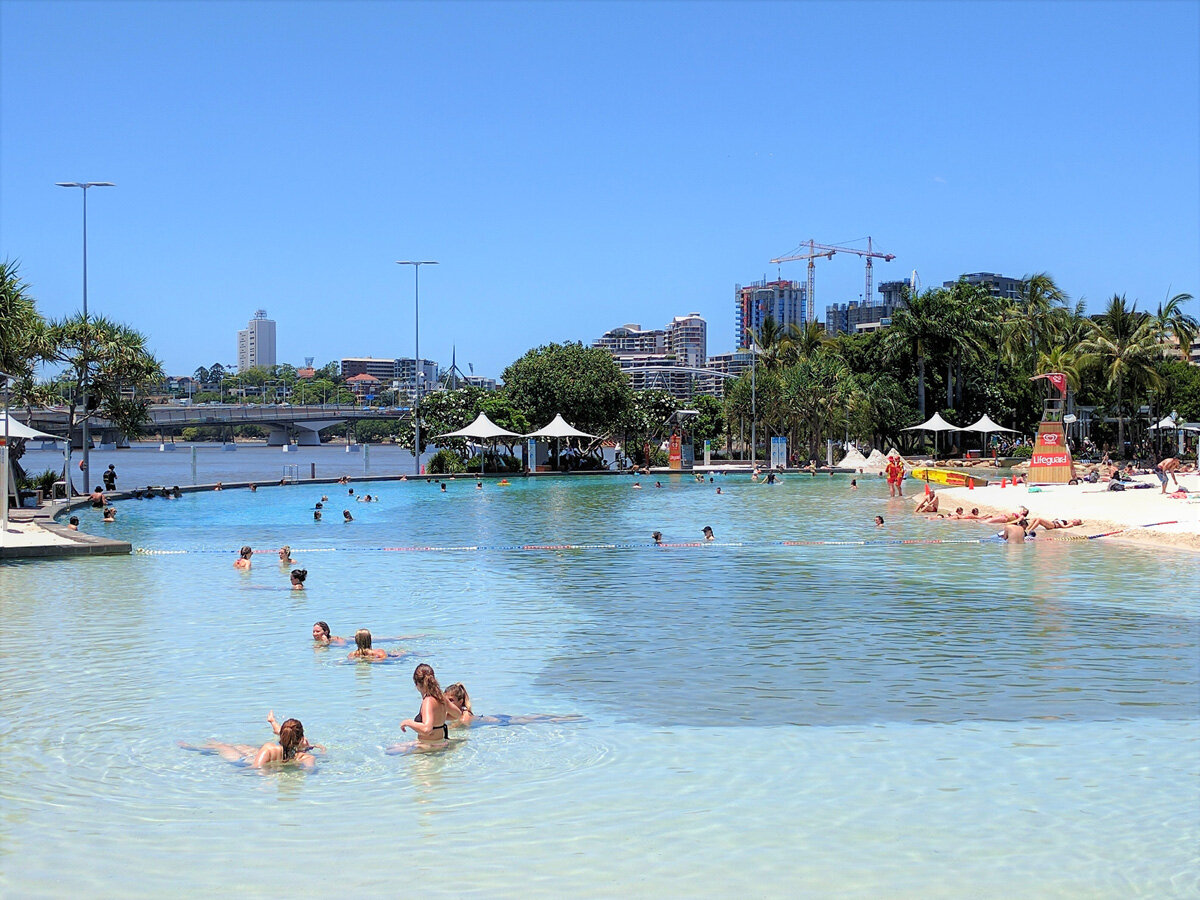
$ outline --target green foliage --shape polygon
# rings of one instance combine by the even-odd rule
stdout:
[[[466,470],[462,460],[458,454],[446,447],[437,451],[429,460],[426,466],[426,471],[431,474],[442,474],[459,473]]]
[[[712,441],[714,447],[718,446],[718,440],[724,435],[726,423],[723,404],[718,398],[708,395],[698,395],[692,399],[689,404],[692,409],[696,410],[699,414],[691,419],[689,425],[696,448],[702,447],[705,440]]]
[[[16,376],[9,388],[11,401],[16,406],[36,401],[33,377],[35,366],[54,357],[47,323],[37,311],[29,286],[20,278],[18,262],[6,260],[0,263],[0,371]]]
[[[618,365],[607,352],[599,348],[587,348],[578,343],[548,345],[532,349],[504,370],[505,391],[512,403],[534,427],[544,426],[558,413],[578,429],[596,434],[610,433],[618,423],[623,422],[630,406],[631,390]]]
[[[148,401],[145,394],[139,399],[137,393],[164,378],[160,362],[149,352],[145,336],[131,327],[103,317],[84,317],[79,313],[51,322],[47,335],[53,348],[52,359],[66,367],[62,379],[68,387],[68,414],[72,428],[84,418],[81,404],[85,384],[87,388],[88,409],[110,419],[128,437],[135,436],[148,414]]]
[[[18,478],[18,490],[41,490],[46,498],[50,496],[54,483],[60,479],[61,473],[52,469],[48,469],[37,475],[28,475]]]

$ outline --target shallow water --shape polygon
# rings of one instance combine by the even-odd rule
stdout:
[[[896,540],[985,538],[987,526],[922,520],[869,479],[854,493],[845,477],[792,477],[776,488],[727,477],[715,488],[675,478],[634,492],[627,478],[515,481],[511,487],[398,483],[353,486],[382,496],[380,504],[352,503],[344,487],[291,486],[122,503],[118,524],[103,526],[85,509],[83,529],[123,538],[152,553],[0,568],[0,734],[0,894],[278,893],[285,879],[313,895],[417,890],[438,896],[833,894],[857,897],[1194,896],[1200,889],[1195,847],[1200,837],[1200,604],[1188,586],[1200,571],[1195,555],[1104,542],[894,544]],[[416,660],[430,661],[444,683],[464,680],[480,713],[578,713],[587,721],[474,730],[442,753],[386,756],[420,701],[409,677]],[[255,772],[176,747],[176,740],[266,741],[265,711],[302,718],[309,736],[329,747],[316,772]],[[415,655],[388,665],[346,664],[345,649],[314,649],[308,633],[317,618],[347,637],[364,625]],[[258,555],[248,575],[230,566],[243,542],[264,550],[290,543],[309,589],[292,593],[274,555]],[[312,523],[311,507],[324,491],[331,520],[349,507],[356,521]],[[609,543],[604,550],[520,550],[516,546]],[[781,541],[867,541],[866,545],[782,546]],[[650,547],[654,529],[684,547]],[[705,524],[715,528],[717,543],[695,545]],[[308,850],[316,868],[288,875]]]

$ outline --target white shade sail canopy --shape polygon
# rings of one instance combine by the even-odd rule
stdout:
[[[981,432],[985,433],[998,432],[1016,432],[1016,430],[1004,427],[995,422],[985,413],[978,421],[959,430],[970,432]]]
[[[1175,421],[1167,417],[1155,424],[1148,426],[1148,430],[1169,429],[1175,430],[1178,427]]]
[[[472,423],[459,430],[437,436],[440,438],[457,437],[472,438],[480,440],[490,440],[500,438],[518,438],[522,436],[505,429],[492,422],[482,411]]]
[[[17,439],[63,440],[63,438],[52,435],[33,428],[13,418],[7,417],[0,413],[0,438],[7,432],[10,438]]]
[[[918,425],[908,427],[901,430],[923,430],[935,432],[948,431],[958,431],[965,430],[951,424],[942,418],[939,413],[934,413],[927,421]]]
[[[543,428],[525,435],[529,438],[563,438],[576,437],[593,439],[597,436],[578,430],[565,421],[561,414],[557,414],[553,420]]]

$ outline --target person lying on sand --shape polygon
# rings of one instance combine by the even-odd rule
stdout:
[[[1018,508],[1017,512],[1011,513],[1006,513],[994,515],[984,519],[985,522],[993,524],[1011,524],[1016,522],[1022,518],[1028,516],[1029,512],[1027,508],[1023,506]]]
[[[1043,517],[1033,517],[1028,520],[1028,530],[1031,531],[1038,528],[1045,530],[1052,530],[1077,527],[1083,524],[1082,519],[1065,520],[1067,519],[1047,519]]]

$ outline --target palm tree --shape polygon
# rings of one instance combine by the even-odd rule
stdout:
[[[1161,380],[1153,364],[1161,353],[1160,333],[1152,316],[1138,312],[1135,302],[1131,308],[1123,295],[1113,295],[1104,313],[1096,317],[1096,328],[1092,336],[1080,345],[1079,350],[1097,363],[1108,388],[1116,392],[1118,424],[1118,453],[1124,454],[1124,416],[1123,397],[1126,389],[1141,385],[1156,388]]]
[[[783,355],[786,362],[792,362],[809,357],[820,350],[829,340],[829,334],[815,321],[809,321],[802,325],[795,323],[789,323],[784,341]]]
[[[926,415],[925,392],[925,367],[927,359],[937,350],[946,333],[944,313],[944,289],[929,289],[916,296],[908,297],[906,306],[895,313],[885,339],[887,354],[893,359],[905,353],[912,353],[917,359],[918,390],[918,409],[923,420]]]
[[[1184,313],[1184,305],[1194,300],[1192,294],[1180,293],[1166,300],[1165,304],[1160,303],[1154,317],[1155,325],[1164,339],[1169,336],[1174,338],[1185,362],[1189,359],[1190,349],[1200,331],[1200,326],[1195,317]]]
[[[35,365],[50,358],[52,350],[46,323],[37,310],[28,285],[20,279],[18,262],[6,260],[0,263],[0,370],[16,377],[9,389],[18,403],[25,403],[33,386],[32,378]]]
[[[1047,273],[1040,273],[1026,277],[1022,282],[1018,297],[1003,314],[1001,347],[1004,355],[1011,363],[1019,365],[1032,363],[1043,349],[1054,340],[1055,326],[1061,322],[1059,311],[1066,307],[1069,301],[1067,296]]]
[[[757,332],[752,328],[746,328],[747,345],[756,354],[759,361],[769,370],[774,370],[782,363],[787,341],[787,331],[772,316],[766,316]]]

